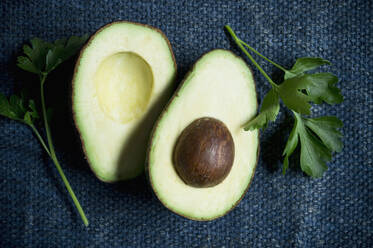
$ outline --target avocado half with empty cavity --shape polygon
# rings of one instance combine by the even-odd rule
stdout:
[[[84,152],[92,170],[99,179],[106,182],[114,182],[129,179],[141,174],[144,170],[147,143],[151,129],[156,119],[172,93],[172,83],[176,73],[176,65],[173,53],[169,42],[163,33],[158,29],[145,25],[128,22],[114,22],[99,29],[90,39],[81,52],[75,68],[72,90],[72,105],[74,120],[80,136]]]
[[[187,218],[195,220],[211,220],[222,216],[235,207],[245,194],[253,177],[259,153],[259,134],[258,130],[247,132],[243,130],[243,125],[253,118],[257,111],[257,105],[255,85],[252,73],[244,61],[233,53],[225,50],[213,50],[200,58],[186,77],[159,118],[153,130],[148,152],[147,171],[151,185],[156,195],[163,204],[172,211]]]

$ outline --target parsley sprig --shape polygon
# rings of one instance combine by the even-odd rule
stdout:
[[[269,82],[272,87],[264,98],[258,115],[244,126],[244,130],[265,129],[269,122],[275,122],[280,109],[280,98],[288,109],[290,109],[294,117],[294,125],[287,142],[283,154],[284,158],[283,163],[283,173],[285,173],[289,165],[289,158],[293,153],[300,142],[300,165],[302,170],[311,177],[321,177],[327,169],[326,163],[332,160],[332,152],[341,152],[343,145],[342,140],[342,135],[338,130],[343,124],[336,116],[326,116],[314,118],[304,116],[311,114],[311,103],[318,104],[324,103],[331,104],[339,104],[344,100],[339,88],[334,85],[339,81],[337,77],[330,73],[307,73],[323,65],[330,65],[331,63],[324,59],[307,57],[297,59],[295,64],[289,70],[267,58],[261,54],[249,45],[237,37],[233,30],[227,25],[225,27],[237,45]],[[285,73],[283,82],[279,84],[275,83],[254,59],[247,49],[264,59]]]
[[[0,115],[4,116],[23,123],[29,126],[33,131],[47,153],[54,163],[73,201],[85,225],[88,226],[89,223],[81,206],[66,177],[57,158],[52,140],[52,137],[49,125],[51,109],[46,108],[44,92],[44,85],[49,74],[59,65],[77,53],[89,37],[85,36],[79,37],[73,36],[68,39],[61,39],[51,43],[35,38],[30,41],[31,45],[23,45],[23,51],[25,56],[19,56],[17,59],[17,66],[24,70],[35,74],[39,77],[40,83],[40,88],[42,116],[47,140],[47,144],[44,140],[37,129],[35,124],[39,116],[34,100],[28,99],[23,92],[20,96],[12,95],[7,99],[4,95],[0,93]]]

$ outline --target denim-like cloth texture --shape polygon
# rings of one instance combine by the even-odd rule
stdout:
[[[192,65],[202,54],[216,48],[232,49],[237,55],[242,55],[224,32],[223,26],[229,23],[241,38],[275,61],[290,67],[297,57],[317,56],[331,60],[334,66],[320,70],[329,70],[338,76],[345,101],[339,106],[318,105],[313,108],[314,115],[335,115],[344,121],[344,151],[336,155],[322,178],[312,179],[304,175],[297,165],[290,168],[286,175],[281,174],[281,155],[293,119],[284,109],[276,123],[271,125],[261,136],[261,155],[251,187],[239,205],[225,217],[209,222],[198,222],[185,219],[172,213],[160,204],[147,184],[145,176],[129,182],[117,184],[106,184],[99,181],[88,168],[72,123],[69,94],[74,60],[64,63],[47,81],[47,101],[54,109],[52,128],[57,152],[62,166],[90,221],[88,229],[84,226],[54,166],[29,128],[19,123],[0,117],[0,247],[373,247],[373,166],[372,162],[373,82],[373,2],[364,0],[356,1],[285,1],[281,0],[261,1],[74,1],[28,1],[6,0],[0,2],[0,91],[8,95],[26,86],[37,97],[39,84],[36,76],[16,68],[16,57],[21,54],[23,44],[35,36],[50,41],[72,35],[91,34],[103,25],[116,20],[126,20],[149,24],[161,29],[171,42],[178,66],[178,84]],[[270,86],[254,67],[259,102]],[[278,81],[282,76],[278,69],[258,58],[264,69]]]

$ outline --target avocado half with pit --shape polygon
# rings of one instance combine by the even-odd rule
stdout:
[[[241,58],[226,50],[213,50],[199,59],[184,80],[161,115],[154,127],[148,152],[147,171],[152,188],[162,204],[172,211],[187,218],[195,220],[211,220],[224,215],[235,207],[243,197],[253,177],[259,153],[259,134],[258,130],[246,132],[242,126],[256,115],[257,109],[256,91],[252,72]]]
[[[158,29],[145,25],[128,22],[114,22],[99,29],[90,39],[81,52],[75,68],[72,90],[72,105],[74,120],[80,136],[84,152],[92,170],[99,179],[106,182],[114,182],[133,178],[140,174],[144,171],[147,144],[152,126],[172,93],[172,83],[176,73],[176,65],[173,53],[169,42],[163,33]]]

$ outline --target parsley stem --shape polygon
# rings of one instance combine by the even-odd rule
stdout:
[[[271,60],[260,53],[255,49],[249,45],[245,42],[240,39],[239,38],[239,42],[240,42],[245,46],[251,50],[253,52],[267,61],[272,64],[279,69],[285,72],[289,71],[285,69],[285,68]]]
[[[273,88],[277,89],[278,87],[278,86],[268,75],[260,66],[251,55],[244,47],[241,42],[241,41],[236,35],[229,25],[224,26],[232,37],[235,42],[239,47],[251,61],[258,69],[262,74],[268,81],[271,85]]]
[[[62,168],[57,159],[57,157],[52,155],[52,159],[63,181],[74,203],[80,215],[83,222],[84,222],[85,226],[89,226],[89,222],[86,216],[85,215],[84,211],[81,206],[75,194],[66,177],[62,169]]]
[[[48,148],[40,134],[37,130],[33,124],[28,124],[34,132],[40,142],[45,150],[51,158],[51,154]]]
[[[46,131],[47,139],[51,155],[55,157],[56,156],[55,153],[54,147],[52,142],[52,138],[49,126],[47,117],[45,101],[44,92],[44,85],[47,75],[48,74],[43,74],[41,77],[40,82],[41,80],[41,99],[43,116],[44,124]]]
[[[47,75],[48,74],[43,74],[40,76],[41,88],[40,87],[41,95],[41,99],[43,116],[44,122],[49,148],[50,153],[49,154],[57,169],[75,205],[86,227],[89,223],[81,206],[78,200],[67,179],[63,171],[61,166],[58,161],[52,141],[52,138],[50,128],[48,123],[47,116],[45,101],[44,92],[44,85]]]

